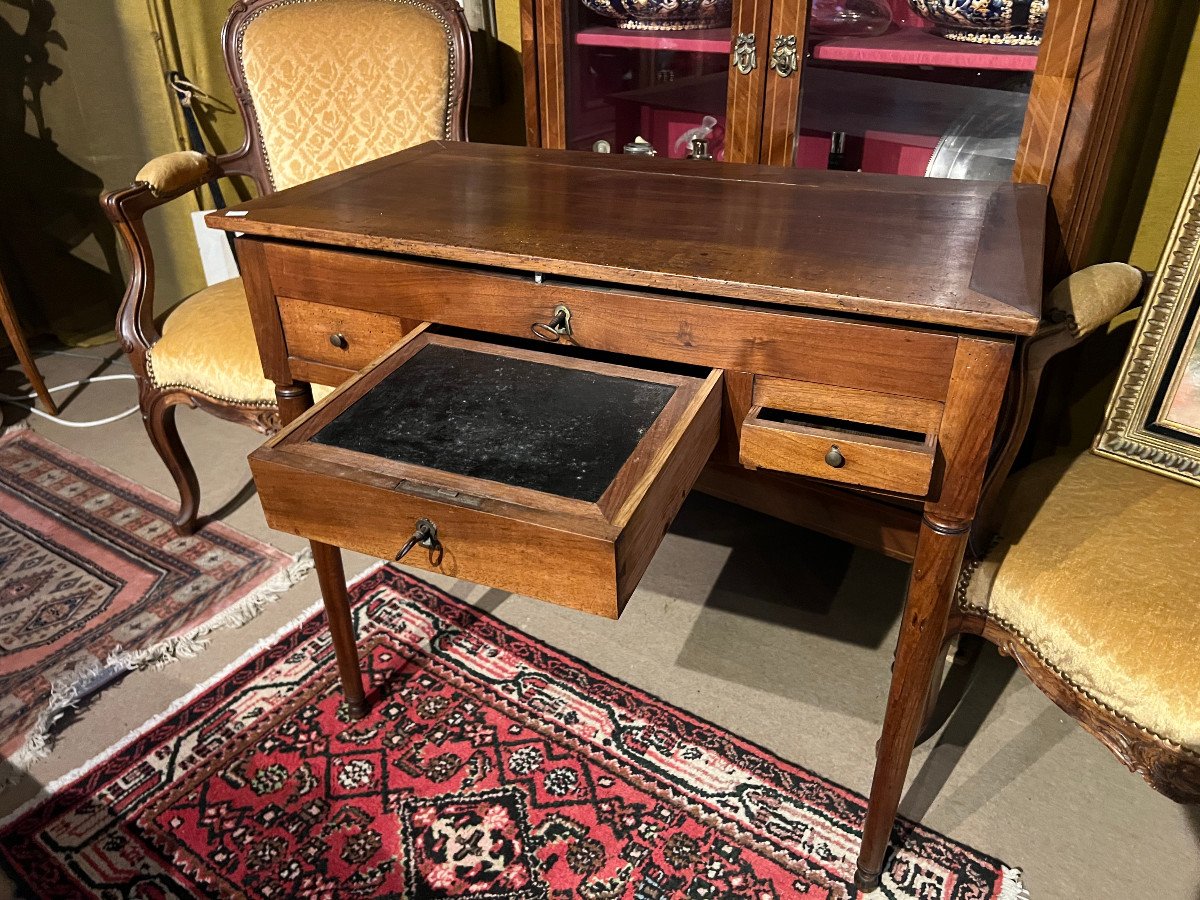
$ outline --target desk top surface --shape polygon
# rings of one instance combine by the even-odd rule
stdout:
[[[1046,193],[1040,186],[787,169],[759,166],[643,158],[450,142],[432,142],[234,207],[206,218],[210,225],[254,236],[392,253],[649,288],[1013,334],[1032,334],[1040,320]]]

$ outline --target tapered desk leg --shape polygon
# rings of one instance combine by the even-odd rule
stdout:
[[[332,637],[347,710],[352,718],[362,718],[368,711],[363,684],[341,553],[338,547],[315,542],[310,543],[328,623]],[[288,385],[276,385],[276,392],[282,423],[286,426],[313,404],[308,384],[295,383]]]
[[[947,398],[938,432],[938,453],[942,463],[924,510],[899,633],[882,735],[877,746],[877,758],[855,880],[859,889],[867,893],[879,886],[883,863],[914,745],[925,718],[928,694],[941,656],[958,575],[981,491],[985,470],[1013,351],[1013,345],[993,340],[961,337],[956,351]]]
[[[878,747],[876,765],[855,879],[857,888],[867,893],[878,887],[883,863],[915,741],[922,726],[928,693],[943,647],[945,630],[954,588],[968,536],[969,525],[948,525],[926,519],[921,527],[899,635],[882,734]]]
[[[363,684],[340,548],[312,541],[311,546],[328,622],[332,637],[347,710],[352,718],[362,718],[368,711]]]

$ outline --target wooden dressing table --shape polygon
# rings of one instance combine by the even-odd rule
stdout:
[[[875,888],[944,636],[954,586],[981,490],[1015,343],[1039,324],[1046,193],[1038,186],[929,180],[446,143],[431,143],[209,216],[209,225],[235,232],[264,371],[275,383],[285,429],[250,457],[268,523],[311,539],[347,702],[357,716],[366,713],[339,547],[415,565],[615,618],[627,602],[678,508],[709,460],[912,499],[922,513],[856,879],[861,889]],[[342,385],[313,409],[309,383]],[[529,445],[497,437],[498,420]]]

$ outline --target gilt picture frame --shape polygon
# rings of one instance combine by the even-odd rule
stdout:
[[[1150,288],[1094,448],[1097,453],[1200,486],[1200,158],[1192,173],[1163,255]]]

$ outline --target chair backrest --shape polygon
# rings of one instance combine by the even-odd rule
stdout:
[[[244,120],[250,156],[262,191],[281,190],[432,139],[466,139],[466,107],[470,69],[470,46],[465,19],[457,0],[238,0],[222,30],[226,64]]]

